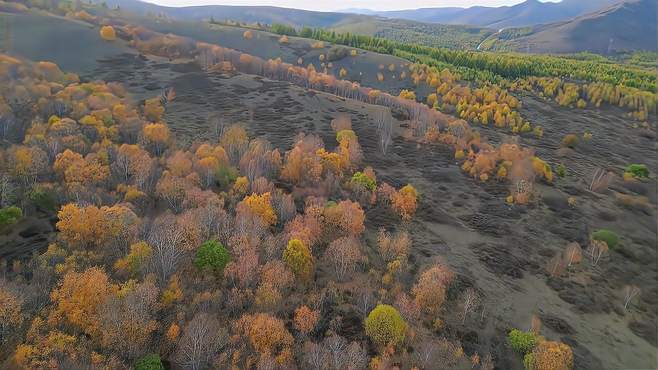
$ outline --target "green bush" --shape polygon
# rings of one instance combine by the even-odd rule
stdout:
[[[358,184],[370,191],[375,191],[376,187],[376,181],[365,175],[364,173],[360,172],[356,172],[353,176],[351,180],[353,183]]]
[[[374,343],[381,346],[385,346],[389,344],[400,344],[404,339],[407,325],[397,310],[393,307],[389,305],[380,304],[373,309],[365,320],[365,329],[366,333]]]
[[[164,367],[158,354],[150,354],[145,356],[140,359],[135,363],[134,370],[164,370]]]
[[[605,229],[601,229],[592,233],[592,239],[596,240],[605,241],[608,246],[608,248],[613,249],[618,245],[619,239],[618,235],[614,232],[610,230]]]
[[[642,164],[632,164],[628,166],[627,167],[625,172],[631,173],[635,178],[647,178],[649,175],[649,171],[646,165]]]
[[[566,168],[563,164],[559,164],[556,169],[556,173],[558,177],[563,178],[566,176],[567,172]]]
[[[222,166],[215,172],[215,178],[222,188],[226,187],[237,179],[239,172],[233,167],[226,166]]]
[[[531,332],[524,332],[517,329],[514,329],[509,332],[507,340],[512,349],[519,353],[524,354],[530,352],[534,348],[537,343],[537,338],[535,334]]]
[[[8,206],[0,209],[0,227],[9,225],[13,224],[19,220],[23,216],[22,211],[20,208],[13,206]]]
[[[224,268],[228,263],[230,259],[230,255],[224,246],[219,242],[215,240],[209,240],[202,244],[197,251],[194,263],[197,268],[201,270],[208,269],[218,273],[222,272]]]
[[[57,209],[55,200],[52,194],[48,191],[41,187],[35,187],[28,195],[31,202],[39,209],[43,211],[49,212],[53,212]]]

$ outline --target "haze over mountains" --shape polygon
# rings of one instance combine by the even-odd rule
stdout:
[[[287,24],[297,28],[305,26],[334,29],[338,32],[346,32],[393,39],[397,41],[415,43],[428,46],[464,49],[528,51],[546,53],[565,53],[589,51],[605,54],[620,51],[645,50],[656,50],[656,0],[564,0],[558,3],[527,0],[517,5],[500,7],[438,8],[379,12],[367,10],[349,9],[342,12],[321,12],[265,6],[237,6],[215,5],[180,7],[167,7],[135,0],[108,0],[107,5],[142,14],[156,14],[184,20],[207,20],[212,18],[218,21],[229,20],[248,23],[272,24],[277,23]]]

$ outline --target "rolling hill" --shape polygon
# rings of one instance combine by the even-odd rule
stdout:
[[[586,51],[602,54],[608,54],[636,50],[643,50],[656,51],[658,43],[656,33],[656,0],[630,0],[599,11],[578,17],[568,21],[522,29],[507,29],[493,35],[482,44],[481,49],[490,50],[521,51],[539,53],[568,53]]]
[[[236,6],[214,5],[179,7],[167,7],[136,0],[107,0],[106,4],[111,7],[119,6],[121,9],[140,14],[158,14],[184,20],[206,20],[213,18],[218,21],[229,20],[248,23],[262,23],[269,24],[278,23],[287,24],[297,27],[307,26],[318,27],[329,27],[341,22],[354,21],[370,18],[369,16],[331,12],[319,12],[296,9],[266,6]]]
[[[465,8],[448,7],[442,8],[425,8],[408,10],[377,12],[368,10],[356,9],[349,9],[345,11],[362,14],[375,15],[390,18],[398,18],[424,22],[451,24],[464,24],[494,28],[516,27],[549,23],[565,20],[598,10],[615,3],[620,0],[563,0],[558,3],[548,2],[544,3],[537,0],[528,0],[513,6],[490,7],[476,6]]]
[[[343,33],[347,32],[356,34],[380,37],[402,42],[414,43],[434,47],[444,47],[456,49],[473,49],[486,38],[496,31],[485,28],[460,25],[446,25],[427,23],[398,19],[389,19],[376,16],[326,12],[317,12],[277,7],[255,6],[229,6],[219,5],[180,7],[166,7],[144,2],[137,0],[108,0],[107,5],[113,8],[119,6],[122,10],[142,15],[163,15],[167,17],[185,21],[214,20],[220,22],[227,20],[248,23],[273,24],[277,23],[290,25],[297,28],[305,26],[316,28],[327,28]]]

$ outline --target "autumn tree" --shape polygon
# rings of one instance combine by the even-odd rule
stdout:
[[[22,311],[23,299],[18,295],[14,293],[2,286],[0,286],[0,343],[5,343],[13,328],[17,327],[24,321],[24,315]]]
[[[46,153],[37,147],[17,146],[12,146],[8,151],[7,159],[9,166],[9,173],[19,179],[20,179],[24,186],[28,186],[36,182],[38,177],[44,173],[48,163],[48,158]]]
[[[123,284],[115,294],[108,297],[99,309],[99,317],[101,333],[100,340],[104,347],[118,351],[128,358],[134,358],[142,354],[150,340],[153,333],[159,326],[153,314],[158,300],[159,290],[151,279],[140,283],[130,280]]]
[[[220,139],[220,145],[226,152],[232,164],[236,165],[240,160],[243,154],[247,150],[249,143],[249,138],[247,133],[243,126],[235,124],[237,125],[232,125],[225,130]]]
[[[128,276],[135,277],[144,271],[148,266],[153,254],[153,249],[145,242],[141,241],[130,245],[130,252],[115,262],[114,266],[115,270],[126,273]]]
[[[303,280],[310,279],[313,271],[313,263],[314,265],[313,257],[308,247],[299,239],[291,239],[288,243],[283,255],[283,260],[296,276]]]
[[[416,211],[417,203],[417,197],[418,197],[416,189],[412,186],[408,184],[403,187],[398,191],[391,196],[391,205],[396,212],[400,215],[403,220],[408,221],[412,218]]]
[[[105,206],[99,207],[92,206],[80,207],[76,204],[70,203],[62,207],[58,214],[59,220],[56,225],[60,232],[59,237],[73,247],[81,247],[93,245],[99,246],[116,245],[120,250],[124,250],[135,236],[139,225],[139,219],[129,207],[119,204],[109,207]]]
[[[534,370],[571,370],[573,367],[573,353],[570,347],[564,343],[551,341],[542,341],[535,347],[533,351],[525,356],[524,361],[526,368],[530,368]]]
[[[379,228],[377,239],[378,250],[384,261],[388,263],[397,260],[405,262],[410,251],[411,245],[412,243],[409,234],[405,231],[401,231],[394,234],[389,233],[383,228]]]
[[[254,315],[244,315],[234,324],[236,332],[248,339],[249,343],[254,350],[261,355],[266,354],[275,357],[277,362],[281,364],[285,364],[292,360],[291,347],[293,343],[293,338],[286,328],[283,321],[268,314],[263,313],[259,313]]]
[[[304,335],[310,334],[316,326],[318,322],[319,318],[319,311],[315,310],[311,310],[309,307],[304,305],[305,306],[301,306],[295,310],[294,319],[294,326],[298,331]]]
[[[365,320],[365,327],[366,335],[376,344],[381,347],[400,344],[404,340],[407,327],[407,325],[396,309],[390,305],[380,304],[373,309]]]
[[[416,284],[412,287],[412,292],[419,307],[431,315],[436,315],[441,309],[446,297],[447,288],[453,277],[453,273],[444,264],[436,264],[423,272]]]
[[[236,207],[237,212],[249,212],[260,218],[265,224],[270,226],[276,224],[277,216],[272,206],[270,192],[259,195],[257,194],[253,194],[244,198]]]
[[[342,237],[331,242],[325,252],[325,259],[329,260],[332,263],[337,279],[342,280],[354,271],[357,263],[365,259],[360,250],[360,245],[357,239],[353,237]]]
[[[364,223],[365,219],[365,214],[361,207],[358,203],[348,200],[344,200],[337,203],[329,204],[324,210],[324,214],[325,224],[332,230],[338,230],[349,235],[356,236],[360,235],[365,229]]]
[[[67,273],[60,284],[51,292],[51,298],[54,303],[54,307],[49,320],[53,322],[67,322],[93,337],[99,338],[101,331],[101,325],[99,317],[103,304],[116,288],[111,283],[105,272],[100,267],[92,267],[80,273],[72,272]]]
[[[142,133],[145,141],[147,145],[149,145],[157,156],[160,156],[164,150],[169,144],[171,140],[171,136],[170,131],[167,125],[163,123],[149,123],[143,127]]]
[[[100,35],[103,40],[108,41],[114,41],[116,38],[116,34],[115,29],[111,26],[107,25],[100,28]]]

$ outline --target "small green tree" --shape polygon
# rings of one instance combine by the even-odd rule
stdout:
[[[0,227],[1,227],[13,224],[19,220],[22,216],[22,210],[15,206],[8,206],[0,209]]]
[[[308,279],[311,277],[313,266],[313,257],[308,247],[299,239],[291,239],[283,253],[283,260],[293,272],[297,276],[302,279]]]
[[[592,239],[606,242],[608,248],[613,249],[618,245],[619,239],[618,235],[614,232],[610,230],[606,229],[599,229],[592,233]]]
[[[39,209],[43,211],[50,212],[54,212],[57,208],[55,200],[52,193],[45,189],[38,186],[34,188],[28,195],[31,202]]]
[[[135,363],[134,370],[164,370],[164,367],[158,354],[150,354],[145,356],[140,359]]]
[[[640,178],[647,178],[649,175],[649,171],[646,165],[642,164],[631,164],[626,168],[625,172],[629,173],[633,176],[631,177]]]
[[[353,183],[358,184],[362,186],[369,191],[373,192],[376,188],[376,181],[367,176],[362,172],[355,172],[351,180]]]
[[[393,307],[389,305],[380,304],[373,309],[365,320],[365,329],[366,333],[371,340],[378,345],[383,346],[391,344],[395,345],[401,343],[404,339],[407,325],[397,310]]]
[[[519,353],[524,354],[530,352],[536,346],[537,342],[537,337],[534,333],[530,332],[524,332],[517,329],[513,329],[509,332],[507,340],[512,349]]]
[[[221,273],[230,260],[230,255],[224,246],[219,242],[215,240],[208,240],[201,245],[197,251],[194,263],[197,268],[204,271],[206,269],[211,270],[216,273]]]

